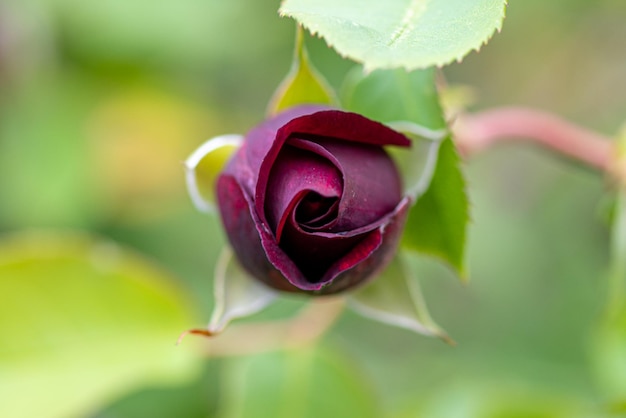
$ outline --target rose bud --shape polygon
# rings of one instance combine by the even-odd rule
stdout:
[[[228,238],[241,265],[254,277],[278,290],[324,294],[335,293],[363,283],[386,265],[393,257],[409,207],[409,198],[403,196],[400,176],[393,161],[382,147],[387,145],[407,147],[411,144],[405,136],[383,125],[356,114],[317,106],[302,106],[290,109],[266,121],[249,132],[243,143],[218,177],[216,194],[220,213]]]

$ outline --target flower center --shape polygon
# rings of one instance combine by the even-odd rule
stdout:
[[[295,212],[295,221],[303,227],[315,229],[323,226],[332,220],[336,218],[338,209],[339,197],[325,197],[316,192],[309,192],[300,202]]]

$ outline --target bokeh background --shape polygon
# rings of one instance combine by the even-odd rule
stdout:
[[[205,139],[223,133],[242,133],[261,120],[271,94],[290,67],[294,22],[277,17],[278,0],[170,0],[154,1],[0,0],[0,415],[8,417],[79,417],[102,418],[151,417],[594,417],[618,413],[626,389],[611,371],[626,371],[625,360],[607,363],[607,349],[598,335],[605,308],[609,258],[610,199],[603,175],[564,161],[528,144],[502,144],[464,164],[472,207],[469,247],[470,283],[464,286],[446,268],[427,258],[414,259],[432,316],[459,343],[456,347],[346,313],[315,346],[248,356],[211,357],[209,343],[190,337],[177,347],[173,346],[180,332],[207,322],[212,308],[212,271],[223,241],[218,221],[195,211],[186,195],[182,162]],[[611,136],[625,122],[626,106],[626,4],[621,0],[510,1],[503,29],[481,51],[443,69],[449,83],[472,89],[473,111],[500,105],[519,104],[547,110]],[[313,61],[336,89],[354,64],[339,57],[319,39],[306,39]],[[289,317],[306,302],[290,298],[245,323]]]

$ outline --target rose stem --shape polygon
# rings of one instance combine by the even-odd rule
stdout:
[[[308,345],[314,342],[324,335],[338,319],[345,305],[344,297],[327,297],[322,299],[314,299],[293,318],[286,320],[280,320],[247,324],[240,324],[232,325],[216,338],[210,340],[207,354],[212,357],[237,356],[264,352],[273,350],[295,348]]]
[[[543,146],[561,155],[596,169],[604,171],[610,170],[613,163],[613,143],[609,138],[576,125],[548,113],[521,107],[503,107],[472,114],[465,114],[459,115],[454,123],[453,128],[457,145],[462,154],[470,156],[482,151],[497,143],[514,139],[533,142]]]

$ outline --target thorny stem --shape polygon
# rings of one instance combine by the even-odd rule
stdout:
[[[545,147],[561,155],[608,173],[614,169],[614,145],[609,138],[573,124],[558,117],[541,111],[520,107],[504,107],[473,114],[465,114],[458,116],[453,126],[455,141],[461,153],[468,156],[481,152],[497,143],[509,140],[523,140],[533,142]]]
[[[246,355],[274,350],[296,348],[310,344],[319,339],[336,321],[343,310],[345,304],[344,297],[324,298],[320,300],[312,300],[309,305],[302,309],[295,318],[249,324],[238,324],[232,325],[218,338],[211,339],[208,348],[208,355],[214,357]]]

